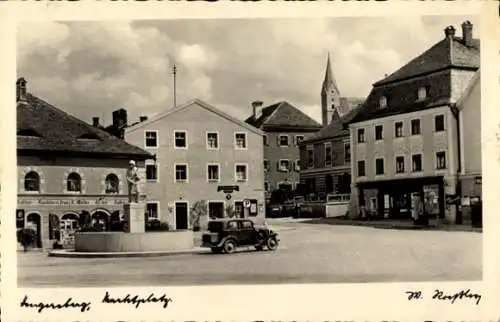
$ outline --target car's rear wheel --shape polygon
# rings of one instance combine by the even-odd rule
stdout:
[[[267,240],[266,244],[267,248],[272,251],[276,250],[278,247],[278,241],[275,237],[271,237]]]
[[[228,254],[234,253],[234,252],[236,249],[236,245],[234,241],[232,240],[228,240],[224,243],[223,248],[224,252]]]
[[[222,251],[222,248],[218,247],[211,247],[211,251],[214,253],[218,254],[222,253],[223,249]]]

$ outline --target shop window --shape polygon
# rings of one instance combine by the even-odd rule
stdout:
[[[74,172],[72,173],[70,173],[67,178],[67,191],[72,192],[81,192],[81,179],[80,175]]]
[[[35,192],[39,192],[40,190],[40,178],[38,174],[35,171],[31,171],[25,175],[24,182],[24,187],[25,191]]]
[[[106,193],[118,193],[119,191],[119,181],[118,177],[114,174],[108,174],[105,180],[106,189],[105,190]]]

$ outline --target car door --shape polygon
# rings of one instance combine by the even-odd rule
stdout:
[[[250,245],[254,243],[254,230],[252,221],[248,220],[243,220],[239,222],[240,226],[240,228],[241,244],[248,245]]]

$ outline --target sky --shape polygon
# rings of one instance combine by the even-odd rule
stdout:
[[[260,100],[266,105],[285,100],[317,120],[321,120],[320,93],[328,54],[330,54],[333,73],[342,96],[366,98],[374,82],[393,72],[443,38],[445,26],[452,25],[457,29],[457,36],[461,36],[461,23],[469,19],[474,25],[474,38],[479,36],[479,17],[441,16],[402,16],[398,17],[369,17],[315,18],[175,20],[99,22],[42,22],[19,25],[17,39],[17,74],[26,78],[30,92],[59,108],[90,123],[95,116],[100,117],[102,125],[110,125],[112,111],[121,108],[127,109],[130,123],[142,116],[151,116],[173,107],[173,87],[172,64],[177,65],[177,105],[197,97],[235,117],[243,120],[251,114],[251,101]]]

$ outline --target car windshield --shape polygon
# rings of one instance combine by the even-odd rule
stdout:
[[[218,232],[222,230],[223,228],[223,222],[217,221],[213,221],[208,223],[208,230],[211,232]]]

